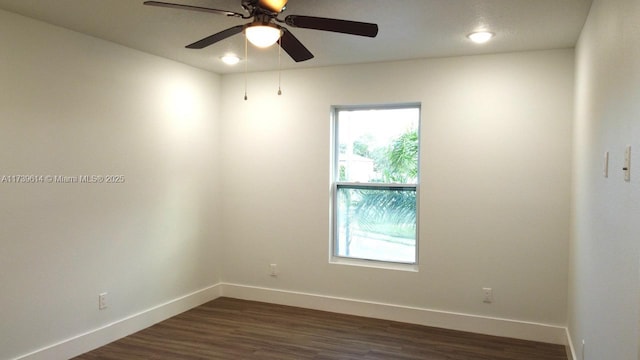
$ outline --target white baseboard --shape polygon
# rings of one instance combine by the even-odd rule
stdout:
[[[313,309],[402,322],[476,333],[563,345],[568,345],[567,331],[565,327],[529,322],[434,310],[422,308],[404,306],[314,294],[224,283],[222,287],[222,296],[241,299],[258,301]]]
[[[14,360],[65,360],[79,355],[146,328],[188,310],[220,297],[221,293],[221,284],[217,284],[183,296],[105,325],[101,327],[48,346],[17,358]]]
[[[419,308],[322,295],[226,283],[220,283],[186,295],[105,325],[101,327],[48,346],[19,357],[13,360],[62,360],[71,358],[129,335],[176,315],[222,296],[334,312],[443,328],[497,336],[565,345],[569,360],[577,360],[568,330],[564,327],[538,323],[528,322]]]
[[[577,360],[578,358],[576,354],[574,345],[573,344],[569,329],[567,327],[566,330],[566,335],[567,341],[566,346],[567,356],[568,360]]]

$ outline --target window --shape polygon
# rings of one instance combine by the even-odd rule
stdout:
[[[412,105],[373,107],[334,107],[334,128],[333,139],[334,145],[332,211],[333,220],[332,249],[334,257],[411,264],[417,264],[417,227],[419,160],[419,138],[420,106]]]

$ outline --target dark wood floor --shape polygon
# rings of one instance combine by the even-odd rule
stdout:
[[[376,359],[465,360],[489,359],[494,360],[567,360],[563,346],[488,336],[401,323],[235,299],[220,298],[125,338],[80,356],[77,360],[103,359],[126,360],[145,359],[153,360],[162,359],[270,359],[285,360],[317,359],[372,360]]]

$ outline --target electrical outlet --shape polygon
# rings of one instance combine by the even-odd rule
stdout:
[[[279,276],[278,275],[278,273],[277,264],[270,264],[269,266],[270,272],[270,276],[275,277]]]
[[[492,288],[482,288],[483,296],[483,302],[486,303],[492,303],[493,301],[493,297]]]
[[[99,310],[103,310],[107,308],[107,294],[106,292],[98,295],[98,306]]]

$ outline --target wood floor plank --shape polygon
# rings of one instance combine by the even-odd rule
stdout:
[[[232,360],[251,359],[272,360],[379,360],[383,359],[416,360],[568,360],[563,346],[483,335],[388,321],[257,302],[226,298],[219,298],[132,335],[77,357],[76,360],[136,360],[195,359]]]

